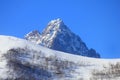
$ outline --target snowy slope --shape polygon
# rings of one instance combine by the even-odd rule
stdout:
[[[120,80],[120,59],[103,59],[91,58],[80,56],[75,55],[62,52],[49,49],[22,39],[17,38],[9,36],[5,36],[1,35],[0,38],[0,80],[23,80]]]

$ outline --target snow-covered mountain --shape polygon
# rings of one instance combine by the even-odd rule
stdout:
[[[38,45],[26,40],[13,37],[9,36],[4,36],[0,35],[0,80],[120,80],[120,59],[105,59],[91,58],[75,55],[62,52],[54,50]]]
[[[82,41],[80,37],[72,32],[64,23],[61,19],[55,19],[57,20],[53,20],[49,22],[47,26],[41,34],[39,33],[41,32],[37,31],[36,30],[29,33],[25,36],[25,40],[26,39],[37,44],[39,44],[45,47],[49,47],[48,48],[56,50],[65,52],[69,53],[74,54],[85,56],[91,57],[100,58],[100,55],[93,49],[88,49],[88,48],[84,42]]]

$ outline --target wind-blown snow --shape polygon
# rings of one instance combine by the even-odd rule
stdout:
[[[57,62],[59,63],[59,61],[62,62],[66,61],[73,67],[70,67],[63,69],[63,72],[66,74],[60,73],[62,74],[64,74],[60,77],[57,76],[61,74],[56,74],[51,76],[53,77],[48,79],[52,80],[102,80],[100,76],[102,76],[99,74],[99,79],[95,79],[97,75],[98,78],[98,76],[97,72],[102,71],[105,69],[107,70],[110,66],[110,64],[114,65],[118,63],[120,63],[120,59],[104,59],[90,58],[76,55],[70,54],[63,52],[58,51],[49,49],[35,44],[23,39],[15,38],[17,37],[5,36],[1,35],[0,38],[0,79],[4,79],[9,76],[8,72],[10,68],[7,67],[7,63],[8,65],[7,59],[2,55],[8,54],[8,51],[12,49],[19,49],[17,48],[24,49],[29,49],[29,52],[27,56],[26,55],[21,57],[21,56],[16,59],[19,60],[23,63],[20,64],[23,64],[29,62],[30,65],[46,65],[46,62],[42,61],[41,61],[41,64],[39,60],[45,60],[40,58],[38,59],[31,57],[34,55],[38,55],[35,57],[42,55],[36,52],[40,52],[47,58],[51,58],[49,57],[54,56],[56,57],[51,59],[53,60],[51,61],[47,64],[49,68],[50,67],[55,63],[53,63],[54,59],[55,59],[59,60]],[[120,76],[118,74],[117,77],[110,77],[109,79],[105,77],[103,80],[120,80]],[[56,69],[55,67],[59,67],[55,65],[56,66],[53,66],[53,69],[51,69],[48,68],[47,72],[48,70],[52,75]],[[39,80],[39,78],[35,78],[35,80]],[[36,51],[33,54],[32,50]],[[95,75],[94,71],[95,69],[96,73]],[[61,67],[62,67],[63,66],[58,66]],[[66,75],[69,74],[71,75]],[[61,64],[57,64],[59,65]],[[59,68],[61,69],[63,68]],[[119,70],[118,68],[117,70]],[[94,72],[94,76],[93,74]],[[112,74],[111,72],[110,74]],[[115,73],[114,75],[116,75]],[[106,73],[107,75],[107,72]],[[65,75],[67,76],[64,76]]]

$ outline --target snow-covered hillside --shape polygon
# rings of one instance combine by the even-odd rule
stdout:
[[[9,36],[2,36],[1,34],[0,39],[0,80],[120,80],[120,59],[103,59],[91,58],[75,55],[62,52],[53,50],[37,45],[26,40],[13,37]]]

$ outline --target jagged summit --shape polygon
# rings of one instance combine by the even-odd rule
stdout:
[[[64,24],[62,19],[58,18],[56,19],[52,20],[47,24]]]
[[[66,30],[66,29],[69,30],[64,23],[62,19],[58,18],[59,19],[52,20],[49,22],[45,29],[42,33],[43,34],[50,33],[54,31],[56,32],[60,32]]]
[[[43,45],[49,48],[52,48],[56,38],[58,38],[58,36],[61,37],[58,35],[62,34],[60,35],[63,36],[67,33],[71,33],[71,32],[67,27],[62,20],[58,18],[59,19],[53,20],[51,20],[46,27],[42,33],[42,39],[41,37],[42,45]],[[53,47],[53,49],[54,49],[54,48]]]
[[[66,26],[62,20],[58,18],[59,19],[52,20],[50,21],[44,30],[41,34],[39,32],[33,31],[31,34],[31,32],[28,34],[27,35],[25,38],[28,40],[37,44],[39,44],[43,46],[48,47],[48,48],[60,51],[67,52],[73,54],[81,55],[84,56],[93,57],[97,57],[97,58],[101,56],[97,53],[96,52],[94,49],[88,49],[88,48],[84,42],[82,41],[80,37],[75,34]]]
[[[41,35],[39,31],[38,30],[34,30],[30,32],[26,35],[25,34],[25,39],[37,44],[41,43],[40,42]]]
[[[52,28],[59,28],[63,27],[64,23],[62,19],[58,18],[58,19],[51,20],[48,24],[49,27]]]
[[[38,30],[34,30],[30,32],[26,35],[25,36],[25,37],[29,36],[33,37],[31,36],[37,36],[38,37],[40,33]]]
[[[60,24],[58,23],[63,23],[63,20],[59,18],[52,20],[47,24],[51,23],[55,23]]]

